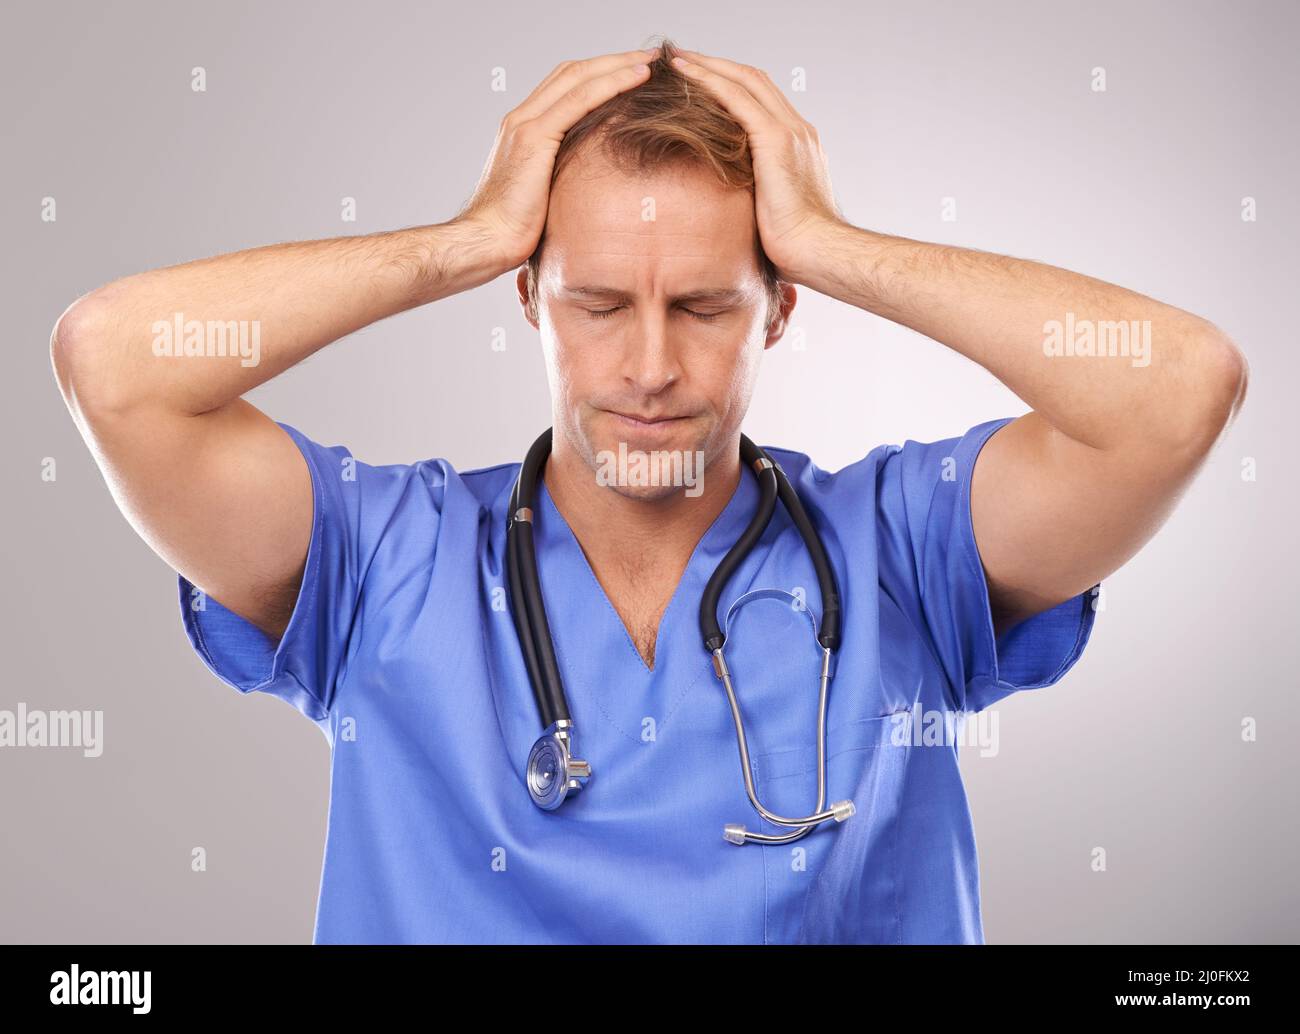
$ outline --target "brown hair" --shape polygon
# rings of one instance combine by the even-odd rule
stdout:
[[[551,180],[552,188],[563,170],[585,146],[599,146],[611,163],[628,174],[667,167],[687,167],[711,170],[725,186],[753,191],[755,181],[746,131],[714,96],[670,63],[679,50],[665,37],[658,55],[650,63],[650,75],[643,84],[614,96],[584,116],[568,130],[558,149]],[[756,226],[754,243],[767,296],[766,326],[771,324],[781,306],[780,277],[762,248]],[[537,319],[537,279],[546,231],[527,262],[527,290],[530,313]]]

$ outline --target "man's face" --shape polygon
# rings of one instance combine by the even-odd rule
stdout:
[[[781,337],[795,292],[787,289],[787,304],[770,329],[765,326],[767,298],[754,245],[755,226],[752,194],[727,188],[705,171],[679,170],[627,177],[600,156],[587,154],[569,164],[551,194],[538,281],[538,321],[552,396],[555,428],[595,472],[602,452],[670,450],[693,460],[702,452],[706,468],[738,431],[749,404],[763,351]],[[666,483],[659,486],[616,486],[620,494],[649,501],[683,490]],[[526,301],[526,270],[518,278],[521,300]],[[669,420],[646,425],[623,417]]]

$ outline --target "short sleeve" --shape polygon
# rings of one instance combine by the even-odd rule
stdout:
[[[1050,686],[1060,680],[1081,656],[1092,631],[1100,584],[995,636],[986,578],[975,540],[970,506],[973,471],[981,448],[1011,417],[979,424],[960,437],[929,443],[910,442],[891,448],[881,465],[879,476],[882,571],[892,570],[903,587],[895,591],[910,592],[952,689],[954,707],[975,713],[1016,691]]]
[[[374,466],[356,461],[344,446],[321,446],[287,424],[280,423],[305,457],[311,478],[313,503],[312,528],[302,581],[290,620],[279,642],[178,575],[182,624],[193,648],[215,676],[242,693],[257,691],[279,697],[311,719],[320,721],[329,716],[357,612],[363,584],[378,545],[414,484],[423,486],[420,466]],[[429,499],[426,487],[420,494]]]

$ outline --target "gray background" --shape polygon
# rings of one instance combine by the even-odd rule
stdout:
[[[1251,360],[1252,382],[1245,410],[1159,536],[1110,579],[1090,647],[1063,683],[1000,704],[1000,754],[962,757],[981,855],[985,931],[989,942],[1297,941],[1295,474],[1296,337],[1279,299],[1296,296],[1296,6],[1289,3],[803,3],[793,4],[183,4],[6,4],[0,39],[5,132],[1,187],[6,370],[4,407],[0,707],[103,709],[106,751],[94,760],[74,750],[0,749],[0,941],[310,941],[327,815],[330,751],[319,730],[280,700],[235,692],[207,673],[181,633],[174,576],[119,515],[56,390],[47,339],[59,312],[83,291],[135,271],[270,242],[376,231],[448,219],[473,188],[500,120],[560,60],[641,46],[653,36],[767,68],[821,134],[845,216],[865,227],[1043,260],[1120,283],[1210,318],[1235,338]],[[549,418],[549,397],[536,339],[508,278],[373,326],[329,348],[249,397],[272,416],[376,464],[445,456],[461,469],[515,460]],[[803,292],[793,322],[808,347],[771,350],[745,428],[756,441],[799,449],[834,471],[884,442],[937,440],[1028,408],[981,367],[937,344],[834,300]],[[207,93],[190,91],[190,69],[207,68]],[[1258,222],[1241,221],[1241,197],[1257,198]],[[1243,716],[1258,720],[1258,743],[1241,742]],[[194,845],[208,850],[208,871],[189,871]],[[40,221],[42,197],[57,198],[57,223]],[[340,221],[342,197],[357,198],[357,222]],[[958,221],[940,221],[944,196],[957,198]],[[1092,67],[1106,67],[1107,92],[1090,90]],[[1092,872],[1089,852],[1106,848],[1108,871]],[[42,458],[57,459],[57,481],[40,480]],[[792,69],[806,69],[807,92],[790,91]],[[1242,457],[1255,457],[1259,479],[1242,481]],[[506,69],[508,91],[489,88],[496,66]],[[506,351],[490,348],[495,327],[506,329]]]

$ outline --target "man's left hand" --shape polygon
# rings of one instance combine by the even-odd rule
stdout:
[[[676,67],[712,92],[747,132],[755,176],[755,214],[762,247],[783,280],[807,285],[813,277],[819,255],[824,256],[823,243],[827,233],[844,224],[834,199],[828,164],[815,127],[803,119],[766,72],[753,67],[687,50],[679,51],[687,59]]]

